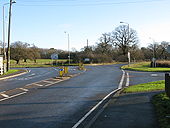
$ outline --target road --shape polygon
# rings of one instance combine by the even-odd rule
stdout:
[[[53,84],[47,87],[43,87],[36,89],[32,89],[23,95],[8,99],[0,102],[0,126],[3,128],[71,128],[95,105],[100,101],[109,93],[119,87],[122,76],[122,72],[120,69],[120,65],[106,65],[104,66],[88,66],[87,71],[80,75],[65,81],[55,84]],[[129,72],[130,80],[130,85],[136,83],[141,83],[143,78],[139,77],[148,77],[147,81],[153,81],[153,79],[161,79],[164,77],[158,77],[155,75],[144,73],[135,74],[135,72]],[[28,84],[24,82],[34,82],[37,80],[41,80],[44,78],[46,79],[52,77],[56,72],[51,69],[47,69],[51,72],[55,72],[46,75],[42,75],[46,73],[41,73],[42,77],[37,78],[30,80],[22,80],[24,81],[18,79],[15,81],[17,84],[21,82],[21,83]],[[0,85],[6,82],[7,83],[11,81],[9,80],[5,81],[1,81]],[[41,72],[36,69],[31,72]],[[126,77],[127,73],[124,74],[125,81],[127,81]],[[18,86],[14,83],[13,81],[13,86]],[[23,78],[23,76],[20,77]]]
[[[29,72],[25,74],[20,76],[8,79],[2,80],[0,80],[0,92],[9,90],[17,88],[22,87],[25,85],[33,83],[39,81],[50,78],[58,76],[58,68],[21,68],[26,70]],[[80,72],[75,69],[78,67],[71,67],[69,71],[71,73],[75,73]]]

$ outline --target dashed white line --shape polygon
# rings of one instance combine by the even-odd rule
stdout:
[[[126,85],[124,86],[128,87],[129,85],[129,73],[127,71],[126,75],[127,75]]]
[[[123,74],[121,80],[119,84],[118,89],[121,89],[122,87],[125,75],[125,71],[123,70],[122,69]]]

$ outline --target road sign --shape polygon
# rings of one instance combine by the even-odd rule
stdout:
[[[51,59],[58,59],[58,54],[54,53],[51,55]]]

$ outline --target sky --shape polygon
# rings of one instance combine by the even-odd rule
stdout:
[[[26,42],[30,44],[34,44],[40,48],[53,48],[57,49],[68,50],[68,36],[65,32],[69,33],[70,41],[70,50],[74,48],[78,50],[86,46],[88,38],[89,45],[95,45],[103,33],[112,32],[115,28],[119,26],[121,21],[128,23],[131,28],[137,31],[139,39],[139,47],[147,47],[149,43],[157,42],[166,41],[170,42],[170,0],[16,0],[16,3],[12,5],[12,13],[11,36],[11,42],[19,41]],[[7,30],[9,5],[5,5],[5,18],[6,32]],[[2,40],[2,15],[1,11],[0,12],[0,40]],[[1,10],[5,3],[9,3],[10,0],[0,0],[0,10]]]

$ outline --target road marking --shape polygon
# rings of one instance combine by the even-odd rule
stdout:
[[[32,84],[36,84],[34,85],[38,86],[42,87],[43,85],[35,83]]]
[[[126,71],[122,70],[123,74],[121,80],[119,84],[118,89],[115,90],[110,93],[105,97],[97,104],[87,113],[71,128],[77,128],[90,114],[100,105],[109,97],[116,92],[121,89],[122,89],[123,83],[125,76],[125,72]],[[126,85],[130,86],[129,85],[129,73],[127,73],[127,78]],[[105,108],[107,105],[104,105]]]
[[[157,74],[151,74],[152,77],[157,77],[159,75]]]
[[[3,99],[0,99],[0,101],[2,101],[16,97],[24,94],[28,92],[24,92],[17,94]],[[2,94],[1,93],[1,95],[2,95]]]
[[[50,82],[50,81],[43,80],[43,82],[48,82],[46,83],[54,84],[54,82]]]
[[[129,85],[129,73],[127,71],[126,75],[127,75],[126,85],[124,86],[128,87]]]
[[[122,69],[123,74],[121,80],[119,84],[118,89],[121,89],[122,87],[125,75],[125,71],[123,70]]]
[[[113,91],[106,96],[97,104],[87,113],[71,128],[77,128],[89,115],[100,105],[109,97],[113,94],[119,90],[121,89],[117,89]]]
[[[28,91],[30,91],[28,89],[20,88],[18,89],[20,89],[27,92]]]
[[[28,76],[28,77],[36,75],[37,74],[33,73],[29,75]]]
[[[9,98],[9,96],[5,94],[0,94],[4,97]]]

